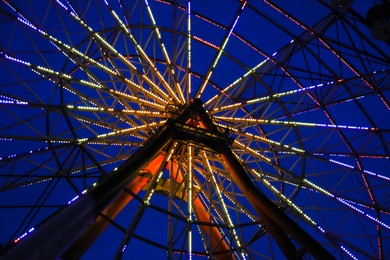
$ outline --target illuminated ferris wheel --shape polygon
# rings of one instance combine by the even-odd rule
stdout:
[[[0,11],[0,212],[0,255],[6,259],[76,259],[80,258],[151,259],[272,259],[289,258],[385,259],[390,257],[390,73],[390,40],[389,3],[341,1],[306,1],[303,7],[288,1],[199,1],[55,0],[34,2],[2,1]]]

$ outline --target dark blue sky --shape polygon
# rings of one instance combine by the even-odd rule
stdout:
[[[5,246],[23,235],[25,241],[47,222],[46,218],[76,197],[89,197],[94,183],[111,175],[146,142],[154,137],[169,118],[191,102],[192,98],[200,98],[214,124],[228,130],[233,141],[231,148],[255,186],[337,258],[390,258],[390,207],[389,203],[390,109],[389,45],[374,38],[364,15],[376,3],[372,1],[358,1],[340,6],[332,6],[333,1],[228,1],[190,2],[190,13],[187,1],[42,1],[31,3],[4,0],[0,5],[0,99],[0,243]],[[169,163],[154,170],[152,181],[128,204],[85,255],[84,259],[108,259],[121,250],[120,244],[131,223],[138,223],[123,254],[124,259],[164,259],[172,241],[171,253],[178,258],[188,258],[187,251],[212,254],[214,245],[208,237],[214,228],[235,251],[235,258],[242,257],[238,249],[254,259],[283,257],[276,242],[263,231],[262,221],[250,201],[231,177],[231,173],[216,153],[198,146],[192,150],[182,141],[170,144],[159,153]],[[192,248],[188,244],[187,220],[202,222],[201,210],[207,212],[209,225],[192,226]],[[153,182],[163,186],[162,180],[171,179],[171,191],[154,191]],[[185,122],[202,128],[204,123],[198,120]],[[191,197],[193,201],[190,217],[187,200]],[[188,190],[191,185],[197,191],[194,196]],[[138,222],[134,220],[138,214],[142,216]],[[383,17],[388,26],[389,17]],[[192,175],[193,183],[187,180]]]

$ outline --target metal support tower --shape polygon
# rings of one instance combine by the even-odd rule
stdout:
[[[54,214],[46,220],[28,237],[20,242],[5,255],[4,259],[50,259],[58,257],[65,259],[79,258],[116,216],[129,202],[134,194],[138,193],[160,169],[163,164],[167,148],[174,142],[180,142],[211,150],[220,155],[221,160],[228,169],[234,182],[241,190],[257,213],[266,230],[275,240],[288,259],[296,259],[307,253],[318,259],[333,259],[332,255],[296,223],[255,187],[248,176],[246,171],[232,151],[231,146],[232,141],[227,134],[216,127],[199,99],[195,99],[189,105],[178,110],[159,131],[132,156],[115,171],[108,175],[74,202]],[[227,243],[221,243],[214,256],[219,259],[231,258],[230,249]],[[223,239],[217,229],[211,229],[210,234],[213,247],[217,247],[217,243]],[[204,209],[201,202],[194,200],[194,206],[200,219],[208,217],[202,213]],[[296,248],[295,244],[299,244],[299,248]]]

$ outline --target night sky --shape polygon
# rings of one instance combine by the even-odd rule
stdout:
[[[104,0],[74,1],[68,0],[23,2],[17,0],[0,2],[0,172],[0,244],[4,255],[22,251],[23,246],[33,241],[31,256],[46,253],[60,244],[57,240],[63,233],[67,245],[72,244],[80,232],[94,219],[112,222],[84,255],[82,259],[110,259],[116,256],[125,259],[204,259],[208,256],[229,255],[236,259],[280,259],[284,257],[278,243],[267,231],[274,222],[299,250],[303,244],[265,209],[259,210],[256,203],[262,199],[247,197],[260,191],[281,215],[291,219],[337,259],[390,259],[390,73],[390,33],[381,29],[390,27],[389,17],[384,12],[390,5],[379,1],[326,1],[151,1]],[[109,217],[109,208],[122,197],[129,200],[120,212]],[[226,160],[225,145],[243,171],[233,172]],[[238,174],[247,177],[256,192],[249,192],[240,186]],[[200,100],[203,108],[191,111],[194,100]],[[116,188],[112,179],[122,179],[122,183]],[[52,220],[55,224],[39,238]],[[178,129],[187,129],[187,134],[177,135]],[[61,257],[67,247],[62,247],[56,255]],[[167,142],[159,148],[156,139]]]

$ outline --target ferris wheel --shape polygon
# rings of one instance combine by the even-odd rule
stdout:
[[[34,2],[2,1],[0,11],[0,212],[0,259],[76,259],[81,258],[150,259],[274,259],[289,258],[385,259],[390,257],[390,26],[389,1],[306,1],[304,6],[292,1],[244,1],[99,0],[81,1],[55,0]]]

